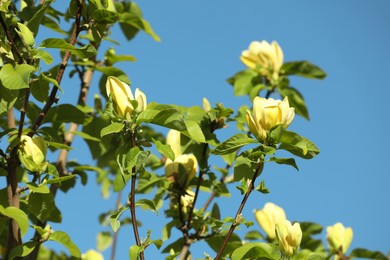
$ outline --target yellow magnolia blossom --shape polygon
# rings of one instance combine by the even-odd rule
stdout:
[[[172,178],[176,181],[181,181],[184,186],[187,186],[192,179],[195,175],[198,170],[198,163],[196,157],[192,154],[185,154],[177,157],[176,157],[174,161],[167,159],[166,163],[165,164],[165,174],[168,178]],[[180,164],[183,168],[185,173],[185,176],[179,175],[180,173]]]
[[[45,141],[42,137],[38,136],[32,138],[26,135],[21,135],[21,141],[20,146],[18,152],[18,156],[20,161],[24,166],[28,170],[32,172],[42,172],[46,170],[47,166],[46,156],[47,150],[47,146]]]
[[[145,94],[137,88],[134,97],[129,86],[117,78],[112,76],[107,78],[106,86],[106,90],[107,96],[111,98],[113,105],[115,111],[118,117],[124,119],[130,119],[135,110],[136,111],[139,113],[144,111],[147,105],[146,98]],[[129,100],[133,100],[137,101],[138,105],[136,109],[133,106]]]
[[[179,131],[172,129],[168,132],[166,139],[166,144],[170,145],[171,148],[175,155],[175,158],[181,155],[182,154],[181,147],[181,134]]]
[[[294,118],[295,112],[294,108],[290,107],[287,96],[282,101],[271,98],[268,99],[260,97],[255,97],[253,104],[253,114],[248,109],[246,112],[246,120],[249,128],[251,132],[255,135],[257,139],[262,140],[266,140],[269,133],[270,129],[278,125],[283,125],[286,129],[290,124]]]
[[[195,194],[196,193],[191,190],[186,190],[185,195],[182,195],[180,198],[182,208],[182,212],[187,213],[187,208],[190,206],[192,206],[194,200]]]
[[[346,253],[352,241],[353,237],[353,231],[351,227],[346,228],[342,223],[336,223],[335,225],[327,227],[327,239],[329,247],[332,252],[339,252],[337,251],[341,248],[343,253]]]
[[[280,69],[283,63],[283,52],[278,43],[274,40],[271,44],[263,40],[262,42],[254,41],[250,44],[248,49],[243,51],[240,58],[243,63],[249,68],[257,71],[262,75],[267,77],[270,79],[278,79]]]
[[[275,229],[279,244],[279,247],[283,255],[289,257],[293,256],[298,250],[302,239],[302,231],[299,223],[295,223],[293,226],[290,221],[286,220],[283,221],[278,223],[277,222]]]
[[[104,259],[103,255],[99,252],[92,249],[91,249],[86,252],[87,253],[82,254],[82,255],[81,259],[84,260],[104,260]]]
[[[265,232],[270,240],[274,240],[276,238],[275,229],[276,224],[285,220],[286,220],[286,215],[283,209],[280,207],[274,204],[269,202],[270,203],[266,203],[263,209],[255,211],[255,218],[256,220]]]

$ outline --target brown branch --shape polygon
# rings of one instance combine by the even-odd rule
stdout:
[[[232,234],[235,229],[240,223],[241,214],[244,207],[252,191],[253,191],[256,179],[262,172],[264,166],[264,162],[262,157],[258,164],[251,181],[248,187],[248,189],[238,209],[233,222],[223,243],[217,255],[214,259],[217,260],[221,257],[226,246]]]
[[[141,247],[141,242],[138,230],[135,207],[135,199],[136,179],[136,170],[134,166],[132,170],[131,186],[130,195],[128,203],[130,210],[132,223],[133,231],[137,246]],[[135,130],[131,135],[131,146],[134,147],[136,146],[135,134]],[[139,254],[141,260],[144,260],[144,252],[143,251]]]
[[[110,259],[113,260],[115,260],[116,249],[117,243],[118,234],[119,230],[116,231],[118,232],[114,232],[113,239],[111,255]],[[121,202],[122,192],[123,191],[119,191],[117,195],[116,206],[115,206],[117,211],[119,209],[121,205],[120,200]]]
[[[39,127],[42,123],[45,117],[49,110],[52,106],[58,100],[56,96],[58,91],[57,87],[53,86],[49,97],[45,105],[42,109],[33,126],[32,127],[32,133],[29,135],[33,136]],[[69,44],[74,45],[76,44],[77,40],[80,30],[81,18],[82,14],[83,2],[79,1],[75,1],[77,2],[77,9],[76,18],[73,30]],[[71,56],[71,51],[67,50],[64,55],[58,71],[56,77],[56,81],[60,84],[66,68],[68,63],[68,61]]]
[[[11,47],[13,51],[18,57],[20,63],[27,63],[23,57],[22,53],[19,50],[14,42],[12,36],[11,38],[11,33],[9,30],[10,27],[6,25],[4,20],[2,16],[0,14],[0,23],[2,27],[7,39],[10,44]]]
[[[22,135],[23,131],[24,124],[26,112],[27,112],[27,108],[30,94],[30,89],[28,88],[26,89],[25,90],[25,96],[23,105],[20,111],[20,119],[18,131],[18,139],[20,139]]]

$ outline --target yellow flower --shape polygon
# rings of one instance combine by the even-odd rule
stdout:
[[[130,119],[135,110],[136,111],[139,113],[144,111],[147,103],[145,94],[137,88],[135,92],[135,98],[133,95],[129,86],[117,78],[112,76],[107,78],[106,86],[106,90],[108,97],[110,97],[112,101],[114,109],[118,117],[124,119]],[[129,100],[133,100],[137,101],[138,105],[136,109],[133,106]]]
[[[195,194],[196,193],[191,190],[186,190],[185,195],[183,195],[180,197],[182,209],[182,212],[187,213],[187,208],[190,206],[192,206],[194,200]]]
[[[248,109],[246,113],[246,118],[248,126],[251,132],[260,140],[266,140],[269,133],[270,129],[278,125],[282,125],[286,128],[289,126],[293,119],[295,114],[295,109],[289,106],[288,97],[284,97],[283,101],[279,100],[275,100],[272,98],[267,99],[260,97],[255,97],[253,104],[253,114]]]
[[[338,252],[338,251],[341,246],[343,254],[344,253],[346,253],[352,241],[353,237],[353,231],[351,227],[346,228],[342,223],[336,223],[335,225],[327,227],[327,239],[329,247],[332,252]]]
[[[84,260],[104,260],[104,259],[103,255],[99,252],[92,249],[91,249],[86,252],[87,253],[82,254],[82,255],[81,259]]]
[[[274,240],[276,238],[275,229],[276,224],[285,220],[286,220],[286,215],[283,209],[280,207],[274,204],[269,202],[270,203],[266,203],[263,209],[255,211],[255,217],[257,221],[262,228],[265,232],[270,240]]]
[[[42,172],[46,170],[47,166],[46,158],[47,146],[45,141],[42,137],[38,136],[32,138],[26,135],[21,135],[21,141],[20,146],[18,151],[18,155],[20,162],[24,165],[26,169],[32,172]]]
[[[181,134],[179,131],[172,129],[168,132],[166,139],[166,144],[170,145],[171,148],[175,155],[175,158],[181,155],[182,154],[181,149]]]
[[[177,157],[176,157],[174,161],[167,159],[166,163],[165,164],[165,174],[168,178],[173,177],[174,180],[179,182],[182,186],[187,186],[192,179],[195,175],[198,170],[198,165],[196,157],[192,154],[185,154]]]
[[[262,42],[254,41],[250,44],[248,50],[244,50],[240,58],[243,63],[249,68],[258,71],[262,75],[267,77],[270,79],[278,79],[280,69],[283,63],[283,52],[278,43],[274,40],[271,44],[263,40]]]
[[[284,256],[290,257],[294,255],[298,250],[302,239],[302,231],[299,223],[295,223],[293,226],[290,221],[286,220],[283,221],[278,223],[277,222],[275,229],[279,244],[279,247]]]

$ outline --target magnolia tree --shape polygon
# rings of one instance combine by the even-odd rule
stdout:
[[[269,162],[297,167],[296,159],[312,159],[320,153],[314,143],[297,133],[287,130],[297,116],[308,119],[308,112],[302,93],[289,85],[289,76],[293,75],[322,80],[326,75],[319,67],[306,61],[284,62],[282,49],[277,42],[253,41],[241,55],[241,62],[248,67],[228,79],[236,95],[247,95],[250,101],[236,110],[225,107],[220,102],[212,106],[205,97],[201,106],[187,107],[170,104],[160,104],[147,99],[147,94],[138,89],[133,93],[127,75],[114,65],[119,62],[135,60],[131,55],[117,55],[113,48],[104,49],[103,41],[115,42],[115,35],[110,35],[111,27],[118,25],[125,38],[130,41],[142,30],[155,40],[159,39],[134,2],[107,0],[71,0],[66,10],[56,10],[52,5],[54,0],[24,0],[18,1],[0,0],[0,50],[1,56],[0,85],[0,136],[2,145],[0,163],[0,175],[6,185],[0,191],[0,253],[3,259],[103,259],[101,252],[111,246],[111,260],[117,250],[126,251],[130,259],[144,259],[149,246],[154,244],[165,259],[190,259],[192,245],[203,240],[210,246],[204,250],[206,259],[348,259],[357,257],[387,259],[382,253],[360,248],[349,250],[353,235],[352,229],[339,223],[326,228],[326,242],[312,237],[324,231],[320,225],[307,222],[290,222],[282,208],[270,202],[254,214],[259,226],[241,238],[234,230],[241,225],[250,226],[254,223],[243,218],[243,214],[247,200],[269,192],[261,176]],[[95,249],[82,253],[65,230],[51,228],[51,223],[61,223],[61,205],[55,197],[58,192],[71,192],[77,182],[86,183],[89,171],[96,171],[98,183],[104,194],[111,190],[121,196],[122,191],[128,195],[125,205],[118,203],[100,216],[101,223],[111,225],[112,232],[98,233],[99,239],[104,242]],[[159,230],[139,234],[137,215],[140,208],[163,213],[166,217]],[[93,161],[68,161],[68,151],[73,148],[72,142],[76,134],[87,142]],[[221,216],[218,204],[218,197],[230,195],[229,187],[236,187],[241,191],[242,202],[231,209],[230,216]],[[61,99],[64,77],[79,77],[79,94],[72,104],[66,104]],[[116,248],[118,231],[123,224],[132,224],[133,243],[129,243],[128,248]],[[94,104],[86,103],[93,77],[100,77],[99,84],[100,95],[95,95]],[[40,34],[38,47],[35,40],[41,27],[61,33],[62,38],[45,38]],[[46,246],[46,241],[54,241],[65,246],[67,252],[57,253]],[[219,137],[227,124],[236,127],[235,134],[224,141]],[[48,153],[58,153],[58,159],[49,161]],[[57,51],[61,54],[62,60],[55,60],[51,55]],[[169,129],[167,137],[160,133],[162,127]],[[202,200],[200,193],[207,193],[208,199]],[[181,234],[177,237],[171,237],[171,233]]]

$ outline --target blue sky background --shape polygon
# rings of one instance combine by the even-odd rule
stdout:
[[[142,32],[131,43],[119,36],[117,28],[112,33],[121,44],[116,53],[134,55],[138,61],[119,65],[131,78],[133,90],[138,86],[147,96],[148,102],[171,103],[188,106],[201,105],[202,97],[207,97],[212,103],[221,102],[227,107],[237,108],[244,104],[250,105],[248,97],[233,97],[233,89],[225,80],[245,67],[239,60],[240,53],[254,40],[276,40],[284,50],[285,61],[306,60],[318,65],[327,72],[328,77],[322,81],[297,78],[292,78],[292,85],[300,90],[306,100],[311,118],[310,122],[298,117],[293,122],[290,129],[312,140],[321,150],[320,155],[312,160],[297,159],[299,173],[291,167],[267,164],[262,175],[271,194],[252,193],[243,213],[245,218],[254,220],[252,211],[270,201],[283,207],[289,220],[317,222],[325,227],[340,222],[354,229],[354,237],[351,248],[362,247],[387,253],[390,249],[388,235],[390,231],[389,174],[387,163],[389,153],[388,116],[390,41],[390,0],[302,1],[233,1],[229,0],[197,1],[137,1],[145,16],[162,40],[159,44]],[[114,207],[115,195],[104,201],[91,173],[87,187],[80,186],[66,194],[59,194],[58,203],[63,213],[63,223],[54,229],[67,231],[83,252],[91,248],[95,248],[97,231],[104,230],[98,223],[97,214]],[[153,229],[152,238],[157,239],[161,233],[161,224],[166,222],[162,211],[157,215],[139,210],[139,220],[144,224],[140,230],[141,236],[145,236],[147,229]],[[238,190],[231,185],[232,197],[218,200],[223,217],[234,215],[242,198]],[[120,232],[117,259],[127,259],[129,245],[135,244],[130,226],[125,226]],[[80,148],[70,154],[70,158],[82,163],[91,163],[82,140],[75,141]],[[216,256],[204,243],[191,247],[194,257],[203,257],[203,252]],[[61,84],[65,91],[59,102],[69,102],[74,99],[74,92],[67,90],[71,85]],[[147,259],[162,259],[151,246],[146,252]],[[220,138],[225,139],[235,132],[233,125]],[[98,93],[96,77],[90,94]],[[103,253],[109,259],[110,249]],[[261,229],[256,223],[251,229]],[[247,232],[246,228],[242,227],[240,233]],[[65,3],[58,1],[57,7]],[[173,236],[180,237],[176,231]]]

